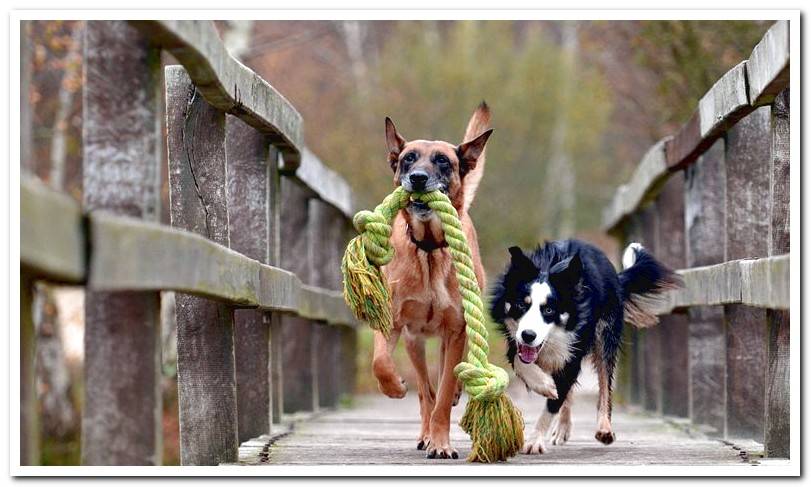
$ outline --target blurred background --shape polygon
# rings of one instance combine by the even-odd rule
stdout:
[[[347,178],[363,207],[371,207],[392,189],[392,175],[385,158],[384,117],[391,116],[404,136],[460,142],[467,120],[478,103],[486,99],[493,113],[494,136],[490,139],[485,176],[472,209],[486,270],[492,276],[507,262],[507,245],[533,246],[544,239],[575,236],[594,242],[613,256],[618,252],[613,241],[599,232],[601,213],[617,186],[626,181],[646,149],[661,137],[675,132],[715,79],[746,57],[771,23],[764,21],[348,21],[223,21],[216,24],[232,54],[261,75],[294,104],[306,121],[305,143],[326,164]],[[81,200],[82,29],[80,21],[35,21],[28,24],[30,42],[22,45],[22,75],[30,78],[34,147],[23,165],[53,187]],[[41,286],[37,295],[37,374],[43,430],[43,465],[78,464],[83,343],[83,292],[77,288]],[[164,463],[178,464],[178,437],[174,330],[166,327],[164,334]],[[377,390],[370,371],[371,333],[360,333],[357,392]],[[396,354],[406,380],[411,379],[403,349]],[[164,187],[163,222],[168,222],[168,187]],[[493,339],[494,357],[501,359],[502,341]],[[436,354],[435,344],[429,348],[429,359]]]

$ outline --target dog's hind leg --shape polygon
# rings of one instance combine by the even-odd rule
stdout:
[[[595,437],[598,441],[607,445],[612,443],[615,439],[611,424],[613,378],[622,325],[621,320],[613,325],[604,321],[598,322],[596,349],[592,359],[598,378],[599,395],[598,400],[598,422]]]
[[[426,448],[430,439],[430,421],[436,398],[428,373],[425,355],[425,338],[410,336],[407,332],[405,338],[406,349],[417,375],[417,387],[420,404],[421,428],[417,449],[422,450]]]
[[[374,332],[374,345],[373,372],[378,381],[378,386],[381,392],[387,396],[393,398],[401,398],[405,396],[407,389],[405,382],[397,373],[395,365],[391,355],[395,347],[400,334],[401,330],[396,328],[391,331],[388,341],[379,330]]]

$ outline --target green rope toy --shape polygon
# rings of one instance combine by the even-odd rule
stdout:
[[[483,303],[479,286],[474,272],[470,249],[462,229],[458,214],[446,195],[439,191],[427,193],[409,193],[400,186],[372,211],[361,211],[355,215],[353,222],[360,235],[349,242],[342,261],[344,298],[356,317],[388,337],[392,326],[391,308],[389,291],[380,267],[390,262],[395,252],[389,241],[392,231],[391,225],[398,211],[406,206],[410,198],[426,203],[438,216],[452,256],[462,301],[468,344],[467,362],[460,362],[453,371],[463,383],[470,399],[459,425],[472,437],[473,445],[467,461],[488,463],[505,460],[516,454],[523,444],[523,417],[505,392],[509,379],[506,371],[488,362],[489,349]]]

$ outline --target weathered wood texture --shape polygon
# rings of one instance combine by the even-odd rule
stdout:
[[[348,183],[337,173],[323,164],[314,153],[305,148],[302,153],[301,163],[297,166],[291,166],[285,158],[282,171],[288,173],[289,176],[294,177],[317,194],[320,199],[332,205],[343,213],[345,217],[352,218],[357,210],[351,189]]]
[[[660,317],[660,323],[657,329],[660,340],[659,349],[661,358],[660,362],[662,409],[663,414],[688,417],[688,385],[687,381],[688,359],[688,321],[685,312],[677,312]],[[683,176],[676,176],[668,180],[657,199],[656,205],[659,215],[656,257],[664,264],[672,269],[680,269],[686,267],[684,223],[684,191],[685,181]]]
[[[284,410],[284,390],[283,379],[284,361],[282,323],[282,317],[280,313],[271,313],[270,318],[270,354],[269,371],[271,383],[272,423],[277,424],[281,423]],[[279,161],[280,155],[274,148],[271,152],[271,159],[269,163],[269,189],[268,212],[269,230],[268,239],[269,263],[276,266],[281,265],[281,176],[279,168]]]
[[[158,53],[139,32],[121,21],[91,21],[86,23],[84,47],[83,124],[83,206],[88,211],[101,210],[151,221],[157,220],[159,213],[159,164],[162,147],[157,121],[160,99],[160,75]],[[89,291],[85,295],[84,380],[84,398],[82,425],[82,463],[86,465],[156,465],[161,463],[161,398],[159,388],[159,294],[155,292],[121,292],[109,293]]]
[[[768,367],[766,377],[766,391],[765,448],[767,455],[773,457],[790,457],[790,327],[789,312],[785,310],[767,310],[768,332]],[[789,200],[790,152],[790,123],[789,90],[786,89],[776,97],[771,109],[771,132],[772,136],[771,157],[771,219],[769,245],[769,255],[781,254],[790,252]]]
[[[787,87],[789,82],[790,42],[789,21],[783,20],[774,24],[755,47],[748,61],[747,70],[749,86],[749,96],[753,105],[758,106],[771,103],[779,92]]]
[[[234,333],[233,310],[225,305],[201,297],[177,293],[176,304],[181,464],[186,465],[215,465],[236,460],[238,449],[236,390],[234,363]],[[225,139],[225,114],[208,104],[194,87],[183,68],[167,67],[166,72],[167,137],[169,150],[171,219],[172,225],[194,232],[225,246],[229,244]]]
[[[664,140],[665,168],[658,164],[652,165],[649,158],[650,152],[645,156],[629,182],[619,187],[610,205],[603,214],[603,229],[614,234],[622,221],[656,195],[661,188],[661,182],[675,172],[692,164],[729,129],[759,106],[770,103],[776,94],[789,86],[789,26],[787,21],[778,21],[766,34],[753,51],[749,59],[740,63],[731,69],[714,84],[702,98],[692,116],[673,137]],[[654,152],[662,141],[651,148]]]
[[[301,116],[289,102],[266,81],[230,55],[221,40],[212,21],[186,20],[145,20],[130,22],[137,28],[149,35],[151,40],[170,52],[183,64],[200,93],[211,105],[219,111],[236,115],[268,137],[270,142],[285,152],[289,160],[298,162],[303,145],[302,123]]]
[[[465,409],[467,395],[463,395],[462,403],[452,409],[450,439],[452,446],[458,449],[460,458],[456,460],[427,459],[425,453],[415,448],[420,426],[416,393],[411,392],[403,399],[394,401],[380,394],[357,396],[355,407],[323,414],[295,424],[292,433],[274,442],[269,448],[269,455],[261,465],[304,465],[324,464],[337,466],[354,464],[363,465],[369,464],[406,466],[416,464],[446,469],[450,467],[461,475],[485,464],[469,464],[463,460],[470,450],[470,439],[457,424]],[[518,455],[505,462],[490,464],[485,467],[488,471],[509,466],[524,468],[527,475],[536,475],[552,465],[559,465],[562,473],[571,472],[574,465],[707,465],[741,466],[741,474],[752,471],[752,463],[742,458],[741,452],[718,441],[689,435],[682,429],[667,421],[623,407],[615,408],[612,421],[617,440],[607,447],[594,440],[594,406],[597,394],[575,390],[573,409],[573,429],[569,441],[563,446],[547,445],[547,452],[542,455]],[[509,394],[525,417],[525,436],[529,437],[537,417],[544,407],[544,398],[527,392],[514,381]]]
[[[20,243],[20,262],[28,274],[55,281],[77,283],[85,280],[86,264],[86,246],[81,208],[72,198],[54,191],[44,184],[33,178],[23,178],[20,189]]]
[[[661,328],[658,326],[649,328],[640,331],[643,360],[641,375],[643,383],[643,405],[647,410],[662,413],[662,353],[660,349],[661,339]],[[658,255],[659,243],[659,228],[660,224],[658,202],[654,202],[643,209],[640,214],[640,219],[642,240],[640,243],[651,251],[654,255]]]
[[[20,465],[37,465],[41,463],[40,454],[40,432],[37,402],[36,383],[36,334],[33,316],[34,296],[34,280],[22,271],[20,282],[20,453]]]
[[[688,309],[689,326],[688,337],[688,349],[689,417],[694,424],[711,426],[718,434],[723,435],[726,398],[725,380],[726,368],[726,348],[723,306],[696,306]],[[724,260],[725,221],[725,202],[726,182],[724,156],[724,142],[721,138],[693,165],[686,169],[685,198],[685,215],[686,263],[689,268],[716,264]]]
[[[726,231],[725,260],[761,257],[768,255],[770,218],[769,188],[771,160],[770,111],[768,107],[763,107],[750,114],[729,131],[726,138]],[[727,331],[727,395],[726,435],[730,437],[747,437],[762,442],[764,435],[766,350],[766,311],[741,305],[726,305],[725,312]]]
[[[231,248],[251,258],[264,263],[268,261],[268,204],[269,147],[265,136],[235,117],[228,116],[226,120],[226,135],[229,232]],[[238,422],[238,435],[240,443],[270,432],[269,323],[269,316],[259,310],[235,310],[234,315],[234,348],[237,390]]]
[[[321,200],[311,199],[309,203],[309,260],[312,266],[311,271],[312,283],[327,289],[340,289],[342,278],[340,268],[340,263],[345,246],[344,219],[339,210]],[[318,357],[318,378],[319,406],[331,407],[336,405],[340,391],[339,371],[344,365],[344,360],[352,360],[354,357],[345,357],[341,337],[341,331],[334,327],[321,326],[316,329]]]
[[[309,411],[317,409],[318,396],[317,369],[313,364],[317,353],[315,323],[309,319],[298,316],[282,316],[282,339],[284,373],[282,378],[283,388],[284,412]],[[281,181],[281,236],[281,266],[299,275],[304,282],[310,283],[311,269],[309,258],[309,192],[290,178],[284,177]]]

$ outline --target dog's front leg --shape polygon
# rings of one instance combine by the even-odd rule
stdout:
[[[378,381],[378,386],[381,392],[387,396],[393,398],[401,398],[405,396],[407,389],[405,382],[397,373],[395,365],[391,355],[395,347],[402,330],[396,328],[391,331],[388,341],[379,330],[374,332],[374,347],[373,372]]]
[[[527,364],[522,361],[516,356],[513,362],[513,367],[516,374],[527,386],[532,391],[550,399],[558,399],[558,395],[555,383],[552,376],[535,364]]]
[[[522,449],[522,453],[527,454],[542,454],[546,452],[545,439],[550,426],[558,414],[557,410],[555,413],[551,412],[549,407],[551,400],[547,400],[544,409],[535,426],[534,437],[533,439],[526,441]]]
[[[453,372],[454,367],[461,361],[465,343],[464,327],[460,332],[449,332],[443,339],[445,347],[444,360],[441,365],[443,369],[441,376],[441,382],[438,387],[437,400],[431,416],[430,431],[430,443],[428,447],[427,458],[458,458],[458,452],[451,447],[449,438],[450,420],[450,415],[457,387],[457,380]]]

